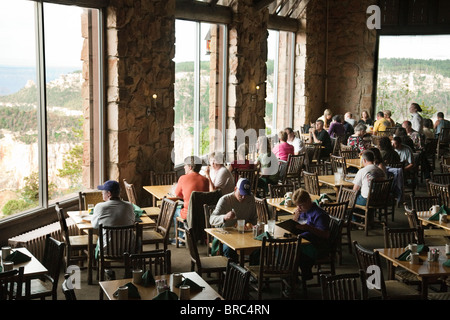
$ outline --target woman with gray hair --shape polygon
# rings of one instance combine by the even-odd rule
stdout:
[[[348,138],[347,145],[352,147],[352,149],[356,150],[361,153],[362,152],[366,150],[364,143],[363,137],[366,132],[367,126],[361,123],[358,123],[354,129],[355,133]]]

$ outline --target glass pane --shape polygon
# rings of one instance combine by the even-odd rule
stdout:
[[[184,158],[194,154],[194,70],[196,35],[196,23],[187,21],[176,20],[176,42],[175,44],[176,52],[174,60],[175,62],[175,112],[174,135],[175,165],[182,163]]]
[[[45,55],[46,59],[47,127],[48,181],[49,203],[61,200],[69,196],[73,196],[82,188],[83,131],[82,84],[83,80],[81,55],[83,44],[82,30],[81,25],[83,9],[75,6],[66,6],[44,3]]]
[[[268,59],[266,63],[267,67],[266,94],[266,105],[265,116],[266,134],[269,136],[272,132],[276,133],[273,128],[274,124],[273,123],[274,101],[275,97],[274,84],[274,63],[276,54],[276,50],[277,46],[275,40],[276,42],[276,35],[277,31],[269,30],[268,43]]]
[[[37,207],[39,198],[38,159],[38,139],[37,112],[38,100],[36,84],[35,28],[34,9],[34,1],[16,0],[14,1],[0,1],[0,39],[2,50],[0,50],[0,185],[0,218],[19,212]]]

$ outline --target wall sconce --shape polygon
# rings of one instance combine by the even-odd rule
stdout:
[[[156,101],[157,97],[158,97],[156,93],[155,92],[152,96],[152,100],[151,105],[150,107],[147,107],[146,112],[147,116],[151,116],[150,115],[152,111],[152,109],[156,111],[157,104]]]
[[[258,94],[260,89],[260,85],[258,83],[255,87],[256,92],[251,96],[251,101],[253,101],[251,102],[256,101],[257,97]]]

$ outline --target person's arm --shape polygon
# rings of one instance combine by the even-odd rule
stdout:
[[[210,224],[213,226],[221,226],[227,221],[233,218],[234,214],[231,209],[227,204],[224,197],[221,197],[218,202],[215,208],[210,217]]]
[[[437,128],[440,123],[440,121],[441,120],[437,119],[434,124],[434,129],[438,129]]]
[[[208,180],[209,187],[209,191],[213,191],[217,188],[216,187],[212,181],[211,177],[210,176],[210,166],[207,166],[205,172],[205,176]]]

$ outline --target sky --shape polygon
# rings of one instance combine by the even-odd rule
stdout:
[[[439,35],[435,36],[384,36],[380,37],[379,58],[400,58],[431,59],[441,60],[446,59],[450,59],[450,35]]]

